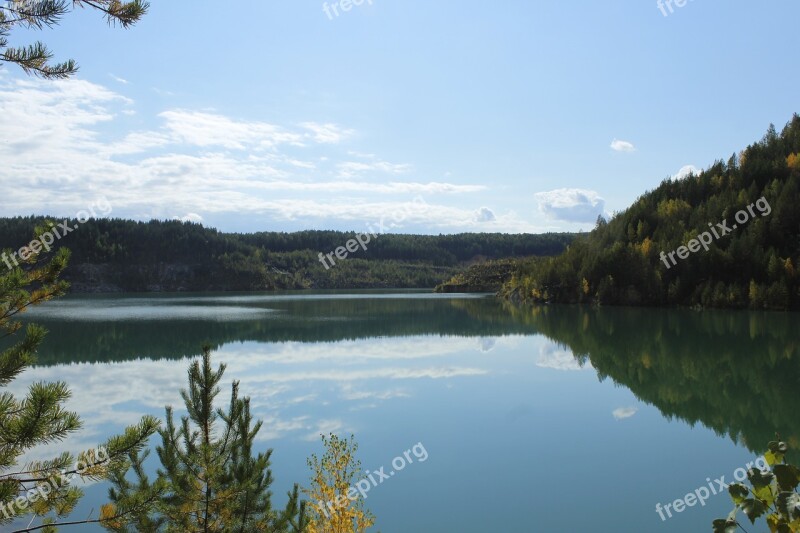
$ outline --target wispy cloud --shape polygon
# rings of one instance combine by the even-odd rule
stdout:
[[[305,122],[299,125],[309,131],[311,136],[315,142],[327,144],[334,144],[339,143],[355,134],[355,130],[343,128],[335,124],[329,123],[322,124],[314,122]]]
[[[477,183],[463,184],[424,179],[409,162],[392,162],[349,145],[357,133],[353,129],[326,121],[307,121],[286,125],[227,116],[217,111],[168,108],[146,117],[137,112],[136,103],[124,95],[97,84],[77,79],[53,82],[1,76],[0,81],[0,111],[6,119],[0,127],[0,183],[17,183],[0,196],[0,207],[6,215],[37,213],[68,215],[83,207],[87,197],[106,195],[117,216],[141,219],[153,218],[203,221],[217,226],[220,220],[242,220],[257,228],[272,223],[292,223],[283,227],[324,227],[356,229],[383,219],[387,228],[412,232],[485,231],[536,232],[551,228],[534,225],[512,211],[501,212],[481,205],[481,198],[460,200],[457,206],[447,199],[459,194],[464,197],[489,190],[489,186]],[[422,195],[427,200],[425,205],[412,204],[411,197]],[[403,210],[403,220],[392,220],[390,214]]]
[[[396,389],[373,391],[361,390],[357,390],[352,383],[348,383],[342,386],[341,398],[349,401],[368,400],[379,400],[383,401],[398,398],[410,397],[408,392],[402,389]]]
[[[264,122],[235,120],[221,115],[194,111],[180,110],[163,111],[159,116],[166,120],[165,128],[172,136],[173,140],[202,148],[213,147],[218,147],[236,150],[273,148],[281,144],[303,145],[303,134],[287,131],[279,126]]]
[[[369,173],[403,174],[412,170],[412,166],[408,164],[395,164],[384,161],[376,160],[377,161],[365,162],[346,161],[338,164],[339,176],[348,178],[356,176],[360,174]]]

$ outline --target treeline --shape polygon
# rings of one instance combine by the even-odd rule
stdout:
[[[800,308],[800,279],[797,274],[800,257],[800,117],[796,114],[779,135],[772,125],[761,141],[700,173],[680,180],[667,179],[656,189],[643,195],[630,207],[607,222],[601,219],[590,234],[573,242],[562,256],[531,262],[504,287],[504,293],[514,299],[542,302],[591,303],[618,305],[673,305],[784,310]],[[675,263],[663,257],[713,229],[719,233],[708,248],[674,255]],[[737,223],[735,216],[739,211],[752,212],[746,223]],[[727,233],[716,224],[724,222],[731,231]]]
[[[360,250],[327,271],[318,260],[318,254],[332,252],[354,237],[354,233],[331,231],[305,231],[293,233],[265,232],[250,234],[225,233],[194,223],[174,221],[139,222],[120,219],[92,219],[81,224],[72,219],[67,224],[79,227],[55,243],[71,249],[72,257],[64,278],[72,282],[75,290],[87,292],[140,291],[260,290],[318,288],[431,288],[454,275],[459,267],[469,261],[488,258],[552,255],[561,253],[573,238],[573,234],[514,235],[500,234],[468,234],[429,236],[394,234],[382,234],[371,240],[366,250]],[[0,249],[17,250],[33,239],[34,227],[46,221],[45,217],[25,217],[0,218]]]
[[[557,233],[541,234],[462,233],[451,235],[380,234],[368,243],[368,252],[364,252],[365,259],[398,260],[409,261],[418,260],[437,265],[453,266],[480,257],[492,258],[519,257],[539,255],[549,256],[561,253],[572,239],[572,234]],[[342,245],[356,234],[336,231],[321,231],[315,230],[289,233],[265,232],[240,235],[242,242],[276,253],[307,250],[329,252]]]

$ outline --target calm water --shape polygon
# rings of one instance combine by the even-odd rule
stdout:
[[[50,330],[36,367],[12,384],[16,394],[34,380],[67,380],[75,394],[68,407],[81,413],[86,427],[79,437],[49,451],[93,446],[147,412],[162,417],[165,404],[181,406],[178,390],[184,386],[188,359],[197,356],[203,343],[214,346],[215,361],[228,363],[227,379],[240,379],[242,393],[251,396],[255,414],[265,421],[261,446],[273,448],[274,494],[283,495],[293,482],[308,482],[307,456],[320,450],[319,433],[354,433],[360,445],[359,456],[365,469],[376,470],[421,442],[428,460],[416,461],[368,493],[367,506],[377,516],[376,529],[384,533],[427,532],[672,532],[709,531],[712,518],[725,516],[731,508],[727,495],[714,496],[662,522],[655,510],[724,475],[729,482],[735,470],[755,458],[777,430],[794,445],[799,445],[800,414],[795,401],[800,375],[798,316],[781,314],[565,307],[517,308],[483,295],[452,296],[408,292],[360,293],[73,297],[48,304],[27,315]],[[104,501],[107,486],[93,485],[80,509],[84,516]]]

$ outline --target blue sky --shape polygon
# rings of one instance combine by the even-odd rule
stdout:
[[[622,210],[645,191],[690,165],[701,169],[759,139],[771,122],[780,128],[799,110],[796,28],[800,7],[796,1],[692,0],[664,15],[655,1],[469,1],[366,0],[344,12],[339,2],[328,1],[329,17],[318,0],[239,1],[232,4],[154,0],[147,18],[130,30],[107,27],[96,13],[80,9],[51,31],[12,34],[13,46],[41,37],[61,59],[75,58],[82,67],[78,76],[69,82],[46,82],[25,77],[14,66],[0,65],[0,214],[72,215],[104,196],[113,208],[112,216],[139,219],[184,218],[229,231],[324,229],[362,230],[383,220],[387,231],[429,233],[476,231],[527,232],[589,230],[598,214]]]

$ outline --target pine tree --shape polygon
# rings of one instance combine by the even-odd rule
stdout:
[[[82,495],[82,490],[69,484],[75,477],[97,480],[107,478],[114,469],[124,462],[129,453],[139,451],[158,427],[158,421],[151,417],[144,417],[138,425],[127,428],[123,435],[110,438],[104,445],[82,452],[78,456],[65,452],[49,460],[24,462],[24,457],[38,446],[60,442],[80,430],[82,424],[78,414],[64,409],[64,403],[71,397],[67,383],[33,383],[24,398],[18,398],[4,389],[34,363],[36,352],[47,332],[39,326],[29,325],[20,341],[0,352],[0,524],[9,524],[15,517],[34,515],[29,526],[18,531],[55,530],[49,525],[70,514]],[[2,252],[3,263],[7,261],[11,269],[0,263],[0,340],[20,333],[22,326],[17,317],[31,307],[63,295],[69,286],[58,278],[68,263],[69,253],[66,249],[58,250],[47,262],[41,254],[41,246],[27,248],[19,260],[9,251]],[[50,227],[41,227],[34,230],[39,237],[50,231]],[[71,524],[99,521],[91,517]],[[44,518],[41,524],[35,523],[38,516]]]
[[[53,55],[46,45],[39,41],[27,46],[10,47],[8,39],[12,31],[16,28],[39,30],[57,25],[62,18],[76,7],[87,7],[95,9],[103,13],[108,23],[112,25],[119,24],[122,28],[127,28],[139,21],[146,13],[150,4],[143,0],[133,0],[124,2],[120,0],[7,0],[0,8],[0,62],[16,63],[28,74],[50,79],[66,78],[77,72],[78,66],[74,60],[53,64],[49,63]]]
[[[132,484],[125,477],[126,467],[119,468],[110,493],[111,503],[104,507],[102,515],[126,517],[103,523],[107,530],[122,533],[148,531],[215,533],[220,532],[247,532],[290,533],[306,531],[305,504],[301,502],[297,484],[288,495],[288,505],[282,510],[273,509],[270,489],[273,479],[270,467],[271,450],[253,456],[253,443],[263,423],[252,419],[249,397],[239,398],[239,382],[233,382],[229,410],[215,409],[214,402],[220,391],[219,385],[225,370],[224,363],[215,371],[211,364],[210,348],[204,347],[202,359],[191,364],[188,371],[189,388],[180,392],[188,414],[176,422],[173,407],[166,407],[166,426],[160,432],[162,444],[156,448],[160,465],[155,482],[151,483],[142,469],[143,457],[134,452],[129,458],[138,482]],[[149,499],[157,499],[158,503],[145,513],[134,511]]]

